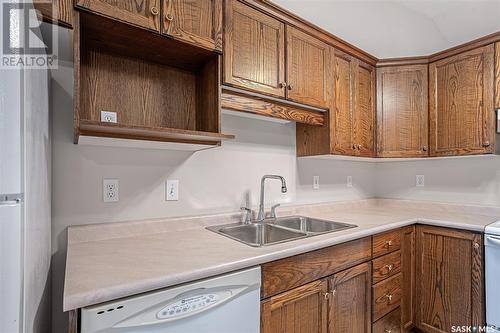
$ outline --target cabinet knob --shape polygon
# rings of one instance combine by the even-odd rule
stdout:
[[[389,240],[385,242],[387,248],[388,247],[389,247],[393,245],[393,241],[391,240]]]
[[[278,87],[279,85],[279,88],[283,88],[287,87],[287,84],[285,83],[279,83]]]
[[[386,268],[388,271],[388,273],[392,272],[393,268],[394,268],[392,264],[388,264],[390,265],[385,265],[384,268]]]
[[[292,85],[290,84],[287,85],[288,90],[292,90]]]
[[[360,150],[364,147],[360,144],[358,146],[359,151]]]
[[[171,15],[170,13],[166,15],[165,18],[167,21],[172,21],[173,19],[172,13]]]
[[[159,14],[159,11],[157,7],[153,6],[150,10],[151,14],[155,16]]]
[[[353,144],[352,147],[353,149],[357,149],[357,148],[356,144]]]
[[[393,295],[391,294],[387,294],[385,295],[388,300],[389,303],[392,301]]]
[[[392,333],[392,330],[390,329],[386,329],[385,328],[384,333]]]
[[[474,241],[473,246],[475,249],[479,249],[480,246],[479,243],[475,242]]]
[[[330,293],[324,293],[323,296],[325,300],[329,298]]]
[[[427,151],[428,149],[428,147],[427,146],[423,146],[422,149],[423,151]]]
[[[489,141],[485,141],[483,144],[483,147],[489,147],[490,146],[490,142]]]
[[[331,291],[332,297],[334,297],[336,293],[336,289],[334,289]]]

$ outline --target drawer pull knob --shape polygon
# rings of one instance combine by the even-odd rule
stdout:
[[[332,297],[334,297],[336,293],[336,289],[334,289],[331,291]]]
[[[287,84],[282,82],[280,83],[279,84],[279,88],[283,88],[287,87]]]
[[[151,10],[151,14],[155,16],[159,14],[159,12],[158,8],[153,6],[152,8],[151,6],[150,12]]]
[[[329,298],[330,293],[324,293],[323,296],[325,300]]]
[[[294,87],[290,84],[287,85],[288,90],[292,90],[293,88]]]
[[[489,147],[490,146],[490,142],[489,141],[485,141],[483,144],[483,147]]]
[[[392,271],[394,267],[392,264],[387,265],[383,266],[387,269],[388,273],[392,272]]]
[[[480,245],[478,244],[480,243],[474,242],[473,246],[475,249],[479,249]]]
[[[384,332],[387,333],[392,333],[392,330],[390,329],[385,329]]]
[[[387,294],[386,296],[388,300],[389,303],[392,301],[393,295],[391,294]]]
[[[393,245],[393,241],[391,240],[389,240],[385,242],[386,246],[389,247]]]

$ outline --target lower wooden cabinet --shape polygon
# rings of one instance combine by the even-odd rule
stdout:
[[[365,263],[354,267],[336,274],[329,279],[330,283],[329,322],[328,333],[365,333],[371,331],[371,268],[369,263]]]
[[[272,297],[261,304],[261,333],[275,333],[280,332],[287,333],[310,332],[327,333],[327,323],[328,301],[329,296],[327,280],[318,280],[302,286]]]
[[[402,229],[401,234],[401,262],[402,284],[401,315],[401,321],[402,329],[406,331],[414,327],[415,292],[415,244],[416,237],[415,226],[409,226]]]
[[[398,333],[402,332],[401,321],[401,310],[398,306],[398,308],[386,315],[382,318],[378,320],[373,324],[373,328],[372,333]]]
[[[430,333],[437,333],[452,332],[452,326],[467,326],[484,325],[484,302],[483,249],[482,236],[477,233],[451,229],[427,226],[417,226],[416,297],[416,325],[419,330]]]

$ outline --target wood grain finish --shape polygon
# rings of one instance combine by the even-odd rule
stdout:
[[[329,313],[329,318],[328,333],[371,333],[371,284],[370,263],[365,263],[336,274],[329,280],[331,297]]]
[[[401,261],[402,283],[402,291],[403,295],[401,301],[401,326],[406,331],[410,329],[414,326],[415,314],[415,263],[416,258],[415,255],[416,237],[415,226],[409,226],[402,229],[401,234]]]
[[[372,261],[373,271],[372,276],[374,284],[401,272],[401,253],[402,252],[398,251],[381,257]]]
[[[495,108],[500,108],[500,42],[495,43]]]
[[[401,301],[402,293],[402,278],[401,274],[398,274],[377,284],[373,286],[373,321],[376,321],[390,312],[399,307]]]
[[[357,61],[357,67],[355,79],[355,94],[353,114],[354,124],[354,143],[357,156],[371,157],[375,155],[375,139],[376,117],[375,111],[376,97],[376,75],[375,68],[369,65]]]
[[[318,279],[328,276],[347,268],[366,261],[370,259],[371,255],[371,242],[370,238],[365,238],[353,241],[318,250],[279,260],[268,263],[262,264],[262,287],[261,292],[262,298],[266,298]]]
[[[416,293],[417,299],[416,324],[418,329],[428,333],[450,332],[452,325],[459,326],[480,326],[484,324],[483,247],[482,238],[480,234],[443,228],[418,225],[417,229],[417,282]]]
[[[76,6],[123,22],[158,32],[160,31],[160,0],[123,0],[119,1],[111,0],[76,0]]]
[[[378,142],[377,148],[379,157],[419,157],[428,156],[428,87],[427,83],[428,71],[427,65],[414,65],[410,66],[400,66],[377,68],[377,102]]]
[[[236,0],[227,0],[225,7],[224,51],[224,83],[274,96],[285,97],[285,27],[283,23]]]
[[[330,91],[330,78],[329,74],[330,52],[330,47],[325,43],[291,26],[287,26],[286,30],[287,42],[287,99],[306,104],[319,107],[328,107]]]
[[[229,91],[224,91],[221,98],[222,108],[227,110],[240,111],[265,116],[281,119],[290,120],[301,123],[318,126],[322,126],[325,122],[325,113],[312,111],[283,103],[280,102],[254,96],[251,97],[247,95],[234,93]]]
[[[318,280],[276,296],[262,302],[261,307],[261,332],[266,333],[276,333],[280,332],[293,333],[307,332],[322,333],[327,333],[327,327],[328,284],[326,280]]]
[[[429,94],[430,101],[429,105],[430,127],[430,156],[462,155],[492,153],[495,148],[495,131],[493,94],[494,88],[494,46],[492,44],[430,64],[429,71]]]
[[[399,307],[397,309],[391,312],[375,322],[373,325],[372,333],[398,333],[402,332],[401,327],[401,311]]]
[[[340,51],[334,50],[334,62],[333,99],[334,111],[331,113],[334,121],[333,129],[332,142],[333,149],[335,153],[345,155],[355,155],[354,136],[354,104],[355,76],[356,66],[354,58]]]
[[[78,312],[80,310],[72,310],[68,312],[68,333],[78,333],[79,331],[78,323],[79,319]]]
[[[401,229],[397,229],[393,230],[380,234],[374,235],[373,238],[373,250],[372,248],[373,258],[374,258],[399,250],[401,246]]]
[[[54,23],[62,26],[72,28],[73,26],[73,0],[32,0],[35,9],[39,10],[42,15],[42,20],[50,23]]]
[[[222,51],[222,0],[162,0],[163,5],[162,8],[163,16],[162,33],[183,41],[208,49]]]

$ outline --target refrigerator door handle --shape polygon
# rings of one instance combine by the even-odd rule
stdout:
[[[0,206],[12,206],[17,205],[23,202],[24,196],[22,193],[20,194],[1,194],[0,197]]]

